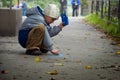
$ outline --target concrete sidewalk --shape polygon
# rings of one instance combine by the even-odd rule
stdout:
[[[17,37],[0,37],[0,72],[1,70],[0,76],[0,80],[120,80],[120,74],[119,76],[120,70],[120,55],[116,55],[115,52],[119,50],[120,50],[120,47],[115,45],[111,45],[111,40],[107,39],[103,33],[97,31],[92,27],[83,23],[81,18],[69,18],[70,20],[70,24],[63,29],[58,35],[53,38],[52,39],[54,44],[54,48],[56,48],[60,50],[61,54],[57,56],[50,53],[44,55],[40,55],[39,57],[40,61],[38,62],[35,61],[36,57],[38,57],[39,56],[34,56],[26,55],[25,53],[25,49],[24,49],[18,44]],[[49,72],[53,72],[54,70],[57,71],[57,74],[52,74]],[[60,22],[59,20],[52,24],[53,25],[58,23]]]

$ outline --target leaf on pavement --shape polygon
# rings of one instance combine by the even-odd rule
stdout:
[[[41,58],[39,57],[35,57],[34,60],[36,62],[40,62]]]
[[[120,55],[120,51],[117,51],[116,54],[119,55]]]
[[[54,70],[50,72],[47,72],[47,74],[53,75],[57,75],[58,73],[58,71],[56,70]]]
[[[120,46],[120,44],[117,45]]]
[[[88,66],[85,66],[86,69],[92,69],[92,66],[86,65]]]
[[[8,74],[10,72],[6,70],[2,70],[1,73],[2,74]]]
[[[64,66],[64,64],[60,63],[54,63],[54,65],[59,66]]]

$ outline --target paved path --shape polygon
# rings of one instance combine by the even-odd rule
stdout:
[[[41,62],[37,62],[34,60],[37,56],[24,55],[25,50],[18,44],[17,37],[0,37],[0,72],[1,70],[0,76],[0,80],[120,80],[120,55],[116,55],[115,52],[119,50],[120,50],[120,47],[119,47],[115,45],[111,45],[111,40],[107,39],[103,33],[97,31],[92,27],[83,23],[81,18],[70,18],[70,24],[64,28],[60,34],[53,38],[52,38],[54,43],[54,47],[60,50],[61,51],[61,55],[55,56],[57,55],[53,55],[50,53],[43,55],[39,56]],[[54,75],[47,74],[55,70],[57,70],[58,74]],[[60,22],[58,21],[53,24]]]

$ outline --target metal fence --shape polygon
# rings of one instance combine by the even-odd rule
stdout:
[[[100,16],[101,20],[102,19],[108,20],[107,21],[115,24],[119,24],[120,22],[120,0],[91,0],[91,13],[94,13]]]

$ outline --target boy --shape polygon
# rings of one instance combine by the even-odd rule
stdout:
[[[41,10],[40,7],[37,6],[27,10],[26,14],[27,18],[26,19],[21,26],[19,30],[19,33],[18,38],[19,42],[22,47],[26,48],[26,54],[33,55],[40,55],[42,53],[47,53],[49,51],[54,54],[59,54],[59,51],[55,49],[52,48],[53,44],[51,38],[52,37],[56,35],[61,31],[63,27],[67,25],[68,24],[63,24],[62,22],[57,26],[52,27],[49,25],[59,18],[59,8],[54,4],[49,4],[49,5],[45,7],[44,11]]]

